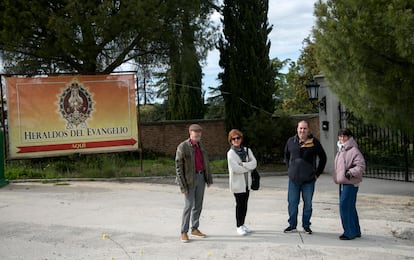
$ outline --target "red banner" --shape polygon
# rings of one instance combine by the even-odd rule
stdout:
[[[96,142],[74,143],[65,144],[43,145],[35,146],[31,146],[17,147],[20,149],[17,153],[23,153],[42,152],[46,151],[69,150],[76,150],[90,148],[112,147],[117,146],[133,145],[138,142],[136,141],[138,140],[131,139],[128,139],[124,140],[106,141]]]

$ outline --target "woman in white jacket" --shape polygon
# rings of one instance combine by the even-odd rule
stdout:
[[[231,146],[227,154],[229,177],[229,185],[231,192],[233,192],[236,202],[236,215],[237,233],[240,235],[245,235],[250,232],[249,228],[245,226],[245,218],[246,216],[250,189],[252,181],[251,176],[251,171],[255,169],[257,165],[256,159],[253,153],[249,148],[242,146],[243,138],[243,133],[237,129],[232,129],[228,135],[228,141]]]

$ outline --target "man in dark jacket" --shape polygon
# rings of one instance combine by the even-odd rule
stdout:
[[[298,122],[297,135],[296,135],[288,139],[285,147],[284,158],[288,168],[289,181],[288,186],[288,209],[289,217],[288,221],[289,225],[283,232],[287,233],[296,231],[297,224],[298,208],[301,193],[302,193],[303,207],[302,226],[307,234],[312,234],[312,230],[310,228],[311,223],[310,221],[312,213],[312,201],[315,185],[317,179],[323,171],[325,167],[327,159],[325,151],[318,140],[309,134],[309,124],[305,120]],[[317,156],[319,159],[319,163],[317,163]]]

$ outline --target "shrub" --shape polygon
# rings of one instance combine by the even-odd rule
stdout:
[[[271,117],[267,114],[263,113],[259,113],[249,118],[244,123],[245,144],[251,147],[253,150],[257,159],[265,163],[274,162],[281,162],[283,158],[283,152],[284,146],[287,140],[292,134],[290,129],[294,129],[294,123],[292,119],[287,117]]]

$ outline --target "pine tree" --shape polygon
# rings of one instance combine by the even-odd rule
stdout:
[[[3,52],[6,72],[28,74],[74,72],[86,74],[97,73],[110,73],[125,62],[148,53],[162,52],[164,48],[160,35],[162,28],[159,17],[166,17],[170,13],[163,9],[163,3],[154,4],[151,0],[102,1],[86,0],[73,0],[69,1],[55,0],[34,0],[29,2],[25,0],[2,0],[0,6],[0,47]]]
[[[318,63],[330,84],[331,88],[343,104],[358,116],[363,117],[367,122],[414,132],[414,122],[412,118],[414,90],[414,43],[413,39],[414,31],[414,1],[400,1],[378,0],[374,1],[356,0],[345,1],[329,0],[327,1],[319,1],[316,5],[315,13],[317,17],[317,24],[313,32],[315,37],[316,55]]]

